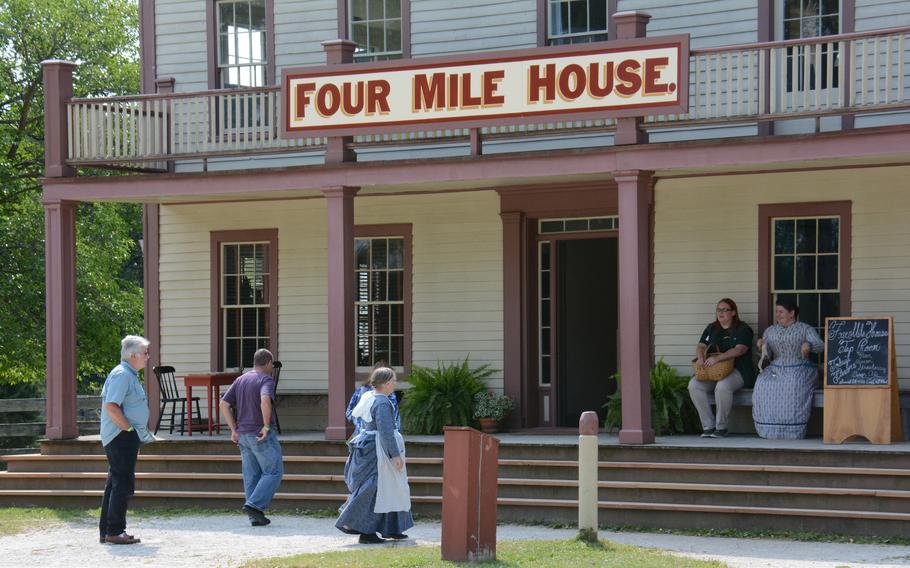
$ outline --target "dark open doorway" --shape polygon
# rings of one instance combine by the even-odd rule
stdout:
[[[616,389],[616,382],[608,378],[617,372],[618,288],[618,251],[616,238],[558,240],[556,275],[557,309],[556,413],[557,426],[577,427],[580,415],[584,411],[595,409],[603,420],[604,409],[600,407]]]

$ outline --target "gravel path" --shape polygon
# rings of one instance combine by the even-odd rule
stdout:
[[[97,528],[89,521],[81,521],[9,537],[0,537],[0,567],[42,566],[75,568],[153,566],[173,568],[232,567],[252,558],[358,548],[355,537],[346,536],[334,529],[332,519],[272,515],[273,524],[266,528],[249,527],[242,515],[221,515],[134,518],[128,529],[142,538],[142,544],[133,546],[100,545],[97,540]],[[721,560],[732,567],[755,568],[762,567],[791,568],[853,566],[910,566],[910,546],[896,546],[790,542],[777,540],[715,538],[639,533],[619,533],[601,532],[602,537],[618,542],[658,548],[696,558]],[[499,540],[536,539],[565,539],[575,536],[575,530],[509,525],[498,527]],[[408,532],[412,539],[394,545],[438,544],[441,536],[439,523],[422,522]]]

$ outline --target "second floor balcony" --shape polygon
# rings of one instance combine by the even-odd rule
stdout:
[[[647,116],[643,122],[652,142],[777,133],[808,133],[850,127],[910,123],[910,27],[816,38],[690,50],[689,55],[688,113],[684,114]],[[301,155],[307,153],[317,161],[328,140],[324,138],[282,138],[280,87],[261,88],[65,100],[66,165],[77,167],[105,167],[161,171],[168,170],[168,163],[271,154]],[[579,121],[529,119],[527,123],[475,129],[439,128],[355,136],[345,143],[362,159],[373,155],[388,159],[410,156],[402,150],[433,146],[453,155],[470,153],[470,138],[483,138],[486,152],[529,151],[611,144],[616,121],[605,118]],[[773,123],[777,128],[761,127]]]

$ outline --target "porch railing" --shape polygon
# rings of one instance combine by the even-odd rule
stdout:
[[[79,395],[77,399],[77,414],[80,433],[85,434],[98,433],[100,426],[100,415],[101,397],[94,395]],[[31,438],[44,436],[46,423],[42,421],[13,422],[6,420],[0,419],[0,438]],[[29,398],[27,399],[0,399],[0,418],[6,418],[8,414],[27,413],[36,413],[44,416],[46,409],[46,398]]]
[[[910,26],[827,37],[690,50],[689,113],[648,117],[645,122],[649,129],[718,123],[746,123],[767,120],[910,109]],[[287,153],[315,149],[325,144],[325,138],[281,139],[280,134],[281,106],[278,86],[265,88],[70,100],[66,105],[69,130],[67,162],[73,165],[116,165],[143,164],[147,168],[163,168],[166,160],[202,158],[263,153]],[[615,121],[606,119],[581,122],[540,122],[481,130],[484,137],[501,138],[612,130]],[[468,131],[446,128],[400,134],[382,134],[356,137],[355,145],[387,145],[450,141],[467,138]]]

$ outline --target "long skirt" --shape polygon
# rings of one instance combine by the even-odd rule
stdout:
[[[374,513],[378,479],[377,461],[375,439],[371,437],[364,439],[362,437],[350,446],[348,459],[345,466],[345,480],[350,494],[347,500],[340,508],[340,515],[335,525],[339,530],[350,534],[354,533],[390,535],[402,533],[414,525],[411,512],[407,511],[384,513]]]
[[[761,372],[756,381],[753,394],[753,417],[758,435],[763,438],[774,439],[800,439],[805,437],[812,406],[813,395],[817,384],[817,369],[814,365],[778,366],[772,364]]]

